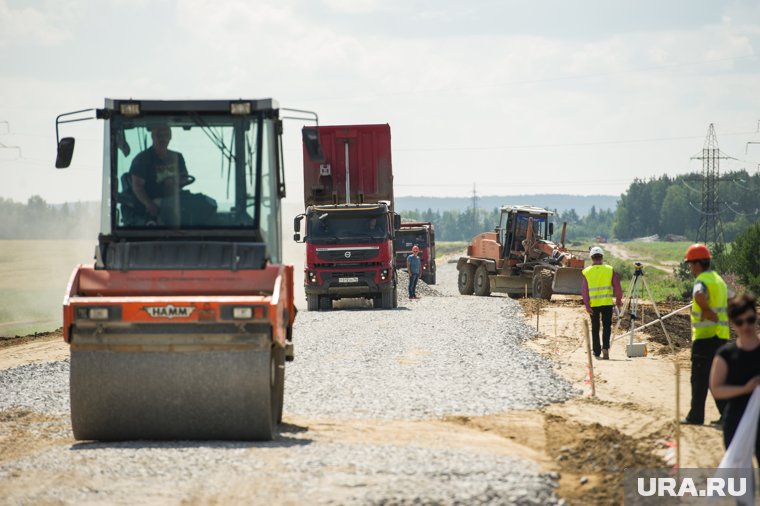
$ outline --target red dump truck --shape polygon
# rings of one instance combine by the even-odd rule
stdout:
[[[345,298],[363,298],[372,300],[375,308],[393,309],[397,304],[397,297],[394,246],[395,231],[400,227],[400,218],[393,210],[393,185],[390,126],[386,124],[307,127],[303,129],[304,151],[304,212],[294,219],[294,240],[306,243],[306,255],[304,283],[308,310],[331,310],[333,301]],[[305,232],[301,237],[301,222],[305,220]]]
[[[396,262],[398,268],[405,268],[407,258],[412,252],[413,246],[418,246],[422,269],[421,278],[425,283],[431,285],[436,283],[435,242],[435,232],[434,225],[429,222],[402,222],[400,228],[396,234],[395,242],[396,248]]]

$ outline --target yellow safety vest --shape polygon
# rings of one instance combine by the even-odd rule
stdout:
[[[585,268],[582,272],[587,281],[589,292],[589,301],[591,307],[606,306],[610,306],[614,305],[612,280],[614,271],[611,266],[604,264],[597,264]]]
[[[730,334],[727,311],[727,288],[723,279],[714,270],[709,270],[702,273],[697,277],[696,281],[701,282],[707,287],[709,306],[718,315],[718,321],[714,322],[710,320],[703,319],[703,309],[694,299],[691,314],[692,340],[704,339],[717,336],[718,338],[729,340]]]

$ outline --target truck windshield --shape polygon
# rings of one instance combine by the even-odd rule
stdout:
[[[380,241],[387,238],[387,220],[385,215],[365,215],[359,216],[346,214],[346,212],[330,213],[317,211],[308,215],[308,236],[314,242],[328,242],[351,241],[361,242]]]
[[[272,120],[256,116],[202,115],[190,112],[132,118],[115,115],[110,124],[112,183],[114,229],[131,229],[161,228],[170,229],[255,229],[267,235],[277,208],[275,194],[276,160],[276,144]]]
[[[426,234],[424,230],[404,230],[402,229],[396,233],[396,249],[400,251],[411,250],[414,245],[416,245],[421,248],[427,246]]]

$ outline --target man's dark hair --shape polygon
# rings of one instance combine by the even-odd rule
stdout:
[[[593,260],[600,259],[604,258],[602,254],[597,254],[591,257]]]
[[[753,294],[746,292],[730,299],[729,301],[727,310],[729,318],[733,320],[749,310],[757,313],[757,303],[756,298]]]
[[[695,260],[694,262],[699,264],[705,271],[710,269],[711,263],[711,261],[709,260]]]

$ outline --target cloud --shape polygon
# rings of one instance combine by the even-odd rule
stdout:
[[[46,4],[46,8],[40,9],[29,7],[13,8],[9,5],[7,0],[0,0],[0,47],[27,46],[55,46],[71,38],[72,34],[67,30],[59,27],[57,21],[59,10],[55,8],[53,3]]]

